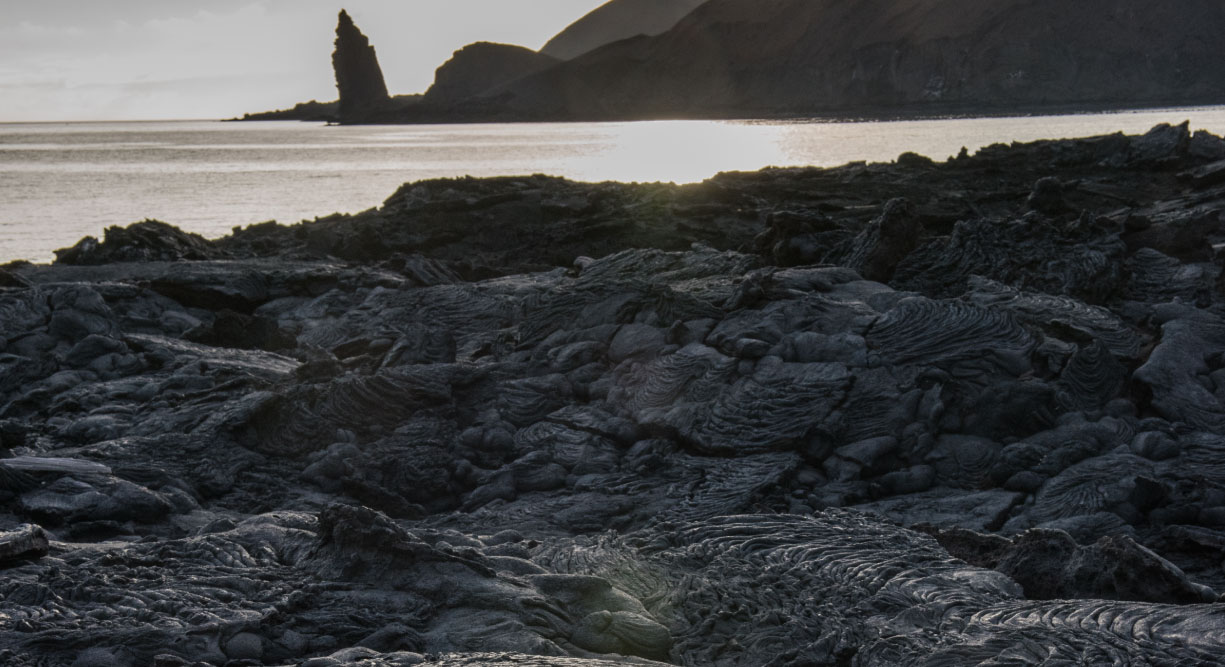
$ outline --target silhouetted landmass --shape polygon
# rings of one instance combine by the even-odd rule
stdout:
[[[424,101],[431,103],[452,103],[468,99],[497,89],[527,76],[549,68],[557,64],[559,59],[520,46],[480,42],[463,48],[437,70],[434,83],[424,96]]]
[[[710,0],[662,35],[617,42],[525,79],[498,94],[496,109],[503,118],[625,119],[669,117],[770,117],[858,111],[920,113],[1076,106],[1118,106],[1225,102],[1225,69],[1219,66],[1225,47],[1217,37],[1225,27],[1225,4],[1212,0],[1087,0],[1069,3],[1058,0],[980,2],[976,0],[864,0],[855,2],[798,0]]]
[[[671,29],[682,17],[707,0],[610,0],[569,26],[543,46],[539,52],[563,60],[569,60],[607,44],[640,35],[657,35]]]
[[[341,10],[336,31],[335,50],[332,57],[337,88],[339,92],[338,119],[343,123],[360,122],[371,116],[385,111],[390,105],[391,100],[377,58],[374,47],[370,45],[368,38],[356,27],[346,11]]]
[[[889,116],[1061,111],[1225,102],[1225,48],[1218,36],[1225,33],[1225,5],[1215,0],[1085,0],[1069,4],[1061,0],[861,0],[708,0],[660,35],[629,37],[551,66],[545,56],[506,45],[475,44],[460,50],[439,72],[434,91],[422,104],[372,107],[347,122],[450,122],[838,116]],[[629,0],[607,4],[581,21],[582,34],[612,34],[628,27]]]
[[[323,121],[336,121],[339,117],[339,101],[335,101],[323,103],[313,100],[309,102],[300,103],[289,109],[244,114],[244,116],[235,120],[251,121],[280,120]]]
[[[612,0],[580,19],[554,38],[539,53],[522,46],[477,42],[456,51],[451,59],[438,68],[434,83],[426,93],[431,113],[463,103],[472,104],[471,100],[482,94],[494,94],[509,83],[556,65],[560,60],[573,57],[622,38],[643,34],[654,35],[665,31],[704,0]],[[245,114],[240,120],[339,120],[339,110],[315,107],[315,103],[302,103],[291,109]],[[398,96],[391,106],[368,110],[361,115],[365,122],[395,122],[401,117],[387,110],[403,108],[419,100]],[[481,111],[488,103],[477,103],[467,108],[465,115],[477,117],[484,113],[496,113],[496,110]]]
[[[406,183],[378,209],[290,225],[261,223],[212,242],[151,220],[81,241],[50,266],[15,264],[0,269],[0,658],[5,665],[238,665],[611,667],[618,664],[847,666],[1030,664],[1220,665],[1225,645],[1225,341],[1225,139],[1164,124],[1145,134],[992,146],[942,162],[906,152],[894,162],[723,174],[698,185],[579,183],[541,176]]]

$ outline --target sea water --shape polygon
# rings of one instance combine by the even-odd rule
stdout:
[[[660,121],[656,122],[338,127],[314,123],[278,122],[227,123],[212,121],[0,124],[0,260],[51,261],[55,249],[70,246],[86,235],[100,236],[105,227],[152,218],[213,238],[226,234],[234,227],[270,220],[290,223],[338,212],[353,213],[377,206],[405,182],[442,177],[548,174],[584,181],[698,182],[722,171],[754,170],[769,166],[835,166],[854,161],[888,161],[909,150],[941,161],[966,148],[970,151],[995,143],[1088,136],[1115,132],[1142,133],[1158,123],[1190,121],[1192,128],[1225,135],[1225,106],[1114,113],[1032,117],[855,122],[805,121]]]

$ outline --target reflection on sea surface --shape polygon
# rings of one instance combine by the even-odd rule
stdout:
[[[337,127],[288,122],[258,123],[172,122],[34,124],[0,124],[0,261],[22,258],[48,262],[53,249],[68,246],[86,234],[99,235],[104,227],[153,217],[211,237],[225,234],[234,226],[274,219],[288,223],[336,212],[356,212],[379,204],[404,182],[439,177],[516,175],[542,173],[582,180],[697,182],[722,171],[759,169],[768,166],[834,166],[853,161],[887,161],[908,150],[942,161],[965,147],[972,152],[991,143],[1085,136],[1115,132],[1140,133],[1159,123],[1191,121],[1192,128],[1225,134],[1225,106],[1121,113],[1033,117],[871,122],[672,121],[609,123]]]

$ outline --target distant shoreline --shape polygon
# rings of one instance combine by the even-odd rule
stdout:
[[[370,125],[432,125],[614,123],[672,121],[794,122],[856,123],[937,120],[968,120],[978,118],[1038,117],[1049,116],[1086,115],[1225,107],[1225,100],[1212,103],[1175,101],[1134,104],[1108,102],[1085,104],[998,106],[968,105],[947,105],[937,108],[927,106],[890,109],[847,109],[838,111],[803,113],[758,113],[664,114],[649,116],[590,118],[514,118],[454,117],[449,120],[440,120],[438,116],[425,117],[418,120],[379,120],[357,123],[346,123],[314,117],[295,118],[290,116],[290,110],[252,114],[242,117],[220,119],[220,122],[257,122],[278,121],[325,122],[331,125],[357,126]],[[274,114],[280,117],[258,118]]]
[[[346,125],[464,125],[487,124],[573,124],[672,121],[785,122],[810,122],[843,123],[942,120],[969,120],[977,118],[1026,118],[1031,117],[1154,112],[1220,108],[1225,107],[1224,100],[1216,103],[1178,102],[1125,105],[1109,104],[1081,105],[947,108],[936,110],[868,110],[802,114],[715,115],[703,116],[684,115],[615,119],[510,119],[484,120],[459,118],[451,121],[387,122],[356,123]],[[222,123],[293,122],[307,123],[314,122],[345,125],[319,118],[263,118],[255,117],[275,113],[285,112],[263,112],[242,117],[218,118],[154,118],[47,120],[0,120],[0,125],[46,125],[216,122]]]
[[[905,151],[940,159],[1000,144],[1140,132],[1157,124],[1190,121],[1192,129],[1225,134],[1225,107],[1184,108],[1077,115],[856,123],[847,118],[592,124],[387,126],[329,132],[295,122],[234,125],[211,120],[102,123],[8,125],[0,152],[6,158],[14,192],[28,193],[2,201],[0,219],[6,226],[0,242],[0,263],[18,258],[49,262],[53,252],[110,227],[148,218],[163,220],[212,239],[236,227],[274,219],[287,224],[337,211],[354,214],[380,205],[390,192],[407,183],[439,178],[548,174],[582,182],[698,183],[720,172],[754,171],[765,167],[832,166],[859,162],[892,163]]]

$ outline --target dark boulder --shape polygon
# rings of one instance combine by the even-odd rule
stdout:
[[[1068,212],[1072,210],[1064,199],[1064,187],[1058,178],[1047,177],[1038,180],[1027,201],[1029,208],[1044,214],[1053,216]]]
[[[1028,598],[1034,600],[1087,599],[1186,604],[1213,602],[1217,596],[1210,588],[1192,581],[1174,564],[1126,536],[1108,536],[1088,545],[1081,545],[1063,530],[1033,529],[1011,539],[958,528],[941,528],[921,524],[918,529],[932,535],[952,555],[974,565],[999,571],[1021,584]]]
[[[1021,583],[1029,599],[1054,599],[1087,598],[1155,602],[1173,604],[1213,602],[1217,596],[1208,588],[1190,581],[1182,571],[1170,562],[1126,536],[1104,537],[1090,546],[1079,546],[1066,532],[1050,530],[1032,530],[1015,539],[1012,547],[994,568]]]
[[[99,265],[120,262],[176,261],[215,259],[221,254],[201,236],[155,220],[147,220],[124,227],[113,226],[105,229],[103,241],[91,236],[86,237],[70,248],[55,251],[57,263],[72,265]]]
[[[0,531],[0,566],[6,566],[23,561],[39,559],[49,552],[49,543],[48,538],[41,527],[31,524],[23,524],[15,529],[6,531]]]
[[[202,325],[188,332],[185,337],[194,342],[212,346],[242,349],[260,349],[269,351],[292,348],[297,344],[295,338],[281,329],[275,322],[267,318],[224,309],[219,312],[210,326]]]
[[[918,246],[923,228],[913,206],[906,199],[893,199],[886,203],[882,214],[851,242],[851,249],[843,265],[856,269],[866,279],[886,283],[892,278],[895,268]]]
[[[0,269],[0,288],[11,287],[27,287],[31,284],[26,280],[22,278],[17,274],[4,269]]]

